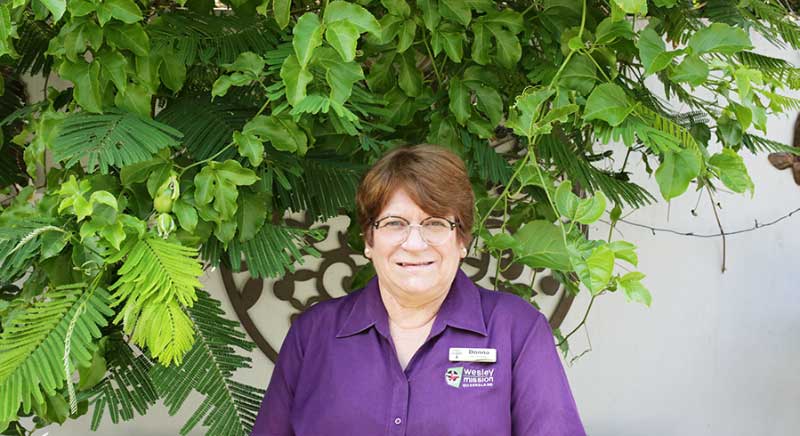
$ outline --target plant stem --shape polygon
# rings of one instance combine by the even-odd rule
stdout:
[[[712,208],[722,239],[723,248],[722,253],[722,262],[721,271],[723,274],[726,270],[726,235],[721,223],[717,210],[716,204],[713,196],[709,187],[706,185],[706,190],[710,199]]]
[[[594,301],[597,295],[593,295],[591,299],[588,307],[580,323],[561,340],[557,345],[558,348],[565,343],[581,326],[585,325],[586,322]]]
[[[427,38],[428,33],[427,29],[423,26],[423,30],[425,34],[423,36],[423,42],[425,46],[427,52],[431,60],[431,64],[440,86],[443,84],[442,77],[440,73],[436,64],[435,57],[432,53],[432,51],[428,43]]]

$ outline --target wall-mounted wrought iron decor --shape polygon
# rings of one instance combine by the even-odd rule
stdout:
[[[320,225],[308,222],[288,220],[288,224],[307,228],[313,225],[327,229],[327,238],[313,246],[322,254],[318,264],[313,266],[310,255],[302,265],[297,265],[295,272],[287,274],[279,280],[267,280],[251,277],[246,273],[235,273],[223,268],[221,272],[224,285],[233,307],[244,328],[263,353],[273,362],[277,360],[278,344],[293,319],[313,304],[344,294],[330,291],[334,287],[348,293],[354,273],[367,261],[361,254],[353,252],[346,243],[348,217],[338,217]],[[547,270],[538,270],[534,286],[533,299],[548,317],[553,328],[558,328],[571,306],[574,298]],[[465,258],[461,267],[475,282],[484,287],[492,289],[490,279],[496,265],[494,258],[485,253]],[[533,272],[527,267],[513,265],[501,273],[501,278],[514,283],[530,284]],[[276,327],[276,313],[290,313],[280,321],[283,332],[269,332]],[[500,220],[488,221],[489,228],[499,228]],[[510,257],[502,257],[501,270],[507,268]],[[267,299],[272,303],[265,306],[261,301]],[[333,283],[324,284],[334,274]],[[276,310],[278,305],[283,305],[282,310]],[[300,291],[300,284],[304,284],[304,290]],[[499,291],[509,291],[501,286]]]

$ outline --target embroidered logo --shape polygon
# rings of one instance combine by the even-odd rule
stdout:
[[[460,367],[451,367],[446,370],[445,379],[448,385],[457,388],[486,387],[492,387],[494,384],[494,369],[475,369]]]
[[[463,367],[454,367],[446,369],[445,379],[448,385],[456,388],[460,388],[462,374],[463,370]]]

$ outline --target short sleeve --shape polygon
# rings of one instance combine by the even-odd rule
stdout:
[[[294,436],[291,424],[291,411],[295,390],[300,372],[303,355],[303,348],[300,337],[299,328],[299,318],[293,322],[281,347],[277,361],[273,371],[271,379],[257,416],[251,436]]]
[[[512,368],[512,390],[511,407],[513,436],[585,436],[585,432],[562,364],[555,347],[551,329],[545,316],[536,311],[537,317],[526,337]]]

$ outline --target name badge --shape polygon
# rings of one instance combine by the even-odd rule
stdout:
[[[496,349],[492,348],[449,348],[449,360],[453,362],[496,362]]]

